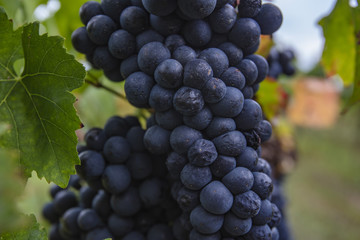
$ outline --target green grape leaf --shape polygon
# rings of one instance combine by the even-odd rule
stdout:
[[[37,221],[34,215],[29,215],[31,216],[27,217],[28,222],[27,227],[25,227],[20,230],[14,232],[4,233],[0,238],[2,240],[47,240],[47,233],[45,229],[41,227],[39,223],[37,223]]]
[[[45,177],[48,182],[52,181],[64,188],[67,184],[70,174],[74,174],[74,165],[79,163],[76,150],[77,138],[74,130],[79,129],[81,124],[73,105],[75,98],[70,92],[82,85],[85,75],[85,71],[82,65],[76,61],[72,55],[67,54],[63,46],[64,39],[57,37],[48,37],[46,34],[39,36],[39,23],[31,23],[13,32],[12,22],[8,20],[4,9],[0,8],[0,42],[1,46],[0,53],[0,120],[12,127],[0,139],[0,147],[10,148],[19,150],[20,162],[24,167],[27,177],[35,169],[39,178]],[[22,74],[17,74],[13,67],[14,63],[24,57],[24,68]]]
[[[354,83],[353,92],[351,96],[348,100],[345,107],[344,111],[348,110],[351,106],[359,102],[360,102],[360,7],[358,7],[353,9],[353,14],[355,21],[355,26],[356,46],[356,60],[355,65],[356,63],[355,70],[355,78]]]
[[[283,91],[280,84],[276,81],[266,78],[261,84],[261,86],[256,94],[256,98],[259,103],[264,111],[265,115],[268,119],[272,119],[279,111],[281,108],[282,103]]]
[[[322,63],[328,75],[338,74],[342,79],[345,85],[348,86],[354,82],[355,72],[356,48],[355,24],[353,17],[353,11],[349,4],[349,0],[338,0],[335,7],[329,15],[320,20],[319,24],[322,26],[325,39],[325,44],[322,59]]]

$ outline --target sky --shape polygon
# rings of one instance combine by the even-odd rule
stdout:
[[[297,58],[297,64],[300,69],[304,71],[310,70],[320,59],[322,54],[324,43],[324,39],[322,35],[322,28],[317,24],[320,19],[330,13],[333,8],[336,1],[334,0],[273,0],[272,2],[278,6],[282,10],[283,16],[283,23],[281,27],[274,35],[274,39],[279,48],[290,48],[294,50]]]

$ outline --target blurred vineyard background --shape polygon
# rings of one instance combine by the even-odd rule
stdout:
[[[340,114],[343,99],[340,94],[347,95],[347,91],[341,93],[342,87],[338,78],[327,79],[319,63],[313,69],[299,70],[297,75],[292,78],[283,77],[277,82],[268,81],[267,85],[268,89],[277,89],[278,85],[282,86],[289,95],[287,108],[281,110],[280,116],[273,121],[277,123],[285,121],[285,132],[292,135],[296,147],[297,161],[295,165],[291,164],[285,166],[287,173],[285,187],[288,200],[288,217],[295,239],[302,240],[355,240],[360,239],[360,132],[360,108],[357,104],[345,114]],[[85,127],[77,133],[80,138],[86,129],[95,126],[101,127],[110,116],[117,114],[123,116],[133,113],[140,114],[122,100],[104,90],[86,85],[75,93],[79,100],[76,105],[79,115]],[[37,15],[42,17],[43,30],[52,34],[60,34],[66,38],[66,46],[71,53],[76,54],[69,43],[70,36],[72,31],[81,26],[77,13],[79,8],[86,0],[61,0],[60,11],[56,6],[42,5],[54,11],[47,16]],[[34,213],[39,221],[46,227],[45,221],[41,217],[41,206],[51,199],[48,193],[49,185],[43,180],[39,180],[34,175],[28,182],[24,193],[20,200],[19,207],[24,213]],[[33,14],[39,4],[47,4],[45,0],[30,1],[20,0],[14,1],[0,0],[0,5],[8,9],[9,15],[15,19],[15,23],[36,19]],[[111,83],[102,77],[100,72],[93,72],[103,83],[122,93],[122,85]],[[15,13],[16,1],[23,4],[23,14]],[[281,6],[281,1],[272,1],[280,6],[284,13],[286,23],[287,9]],[[311,1],[295,1],[309,8]],[[324,4],[329,4],[329,12],[335,1],[323,1]],[[77,54],[77,58],[82,60],[83,56]],[[284,38],[278,41],[284,44]],[[297,24],[302,25],[300,19]],[[286,44],[291,47],[291,42]],[[315,20],[312,24],[316,25]]]

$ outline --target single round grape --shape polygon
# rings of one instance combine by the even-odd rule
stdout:
[[[261,199],[266,199],[271,193],[273,189],[273,186],[272,181],[270,177],[264,173],[260,172],[253,172],[254,179],[254,183],[252,189]]]
[[[226,85],[227,86],[228,86],[236,88],[240,90],[244,88],[246,81],[245,77],[239,69],[235,67],[229,67],[221,76],[221,78]]]
[[[102,15],[103,13],[103,11],[100,4],[98,2],[94,1],[87,1],[89,2],[85,2],[80,8],[79,13],[81,21],[84,25],[88,25],[87,24],[91,18],[97,15]]]
[[[245,99],[243,108],[239,115],[234,119],[236,123],[237,127],[237,129],[242,130],[249,130],[254,128],[262,121],[263,117],[261,106],[255,101],[251,99]]]
[[[183,33],[184,37],[191,47],[195,47],[197,48],[206,46],[210,41],[212,36],[212,32],[210,26],[206,21],[202,20],[195,20],[193,21],[187,22],[183,28]]]
[[[223,7],[216,10],[209,16],[209,22],[211,27],[214,32],[219,33],[225,33],[229,32],[235,23],[235,22],[237,18],[237,14],[235,8],[229,4],[227,4],[223,6]]]
[[[165,154],[170,151],[170,136],[171,132],[157,125],[155,125],[147,129],[147,130],[144,136],[144,144],[147,149],[151,152],[155,154]]]
[[[243,107],[244,99],[244,97],[241,91],[236,88],[231,87],[227,87],[226,89],[226,93],[224,98],[218,102],[210,105],[210,107],[214,115],[216,115],[220,117],[234,117],[238,115],[241,111]]]
[[[188,151],[188,158],[190,163],[196,166],[201,166],[199,167],[207,166],[211,165],[214,162],[218,155],[216,149],[214,145],[211,141],[203,139],[197,139],[199,140],[195,141]]]
[[[154,74],[155,70],[159,64],[165,60],[170,58],[171,56],[170,52],[166,47],[165,45],[160,42],[152,42],[145,44],[140,50],[138,54],[138,63],[139,67],[142,71],[150,76]]]
[[[224,220],[224,215],[217,215],[207,212],[203,207],[199,206],[192,211],[190,215],[190,219],[191,223],[196,230],[201,233],[206,234],[211,234],[215,233],[220,230],[223,224]]]
[[[89,20],[89,21],[86,28],[87,28],[89,39],[90,37],[91,41],[98,45],[106,45],[111,35],[116,29],[116,24],[109,16],[105,15],[97,15],[93,17]]]
[[[132,34],[136,35],[143,31],[143,30],[147,29],[149,24],[148,15],[141,7],[134,6],[130,6],[123,10],[123,11],[120,16],[120,24],[123,29],[131,33]]]
[[[57,194],[56,195],[53,201],[53,205],[56,212],[57,214],[58,212],[59,216],[63,215],[67,210],[78,205],[78,202],[76,197],[74,193],[70,191],[62,190],[64,191],[61,191]]]
[[[142,72],[135,72],[128,77],[125,83],[125,92],[128,100],[133,106],[141,108],[150,106],[148,104],[151,90],[154,84],[154,80],[148,75]]]
[[[187,86],[198,89],[202,89],[208,80],[209,81],[213,76],[213,71],[210,65],[204,60],[200,59],[196,59],[196,60],[189,61],[185,66],[184,71],[184,85]]]
[[[243,134],[239,131],[233,131],[226,133],[217,137],[213,139],[213,142],[219,154],[230,156],[237,156],[239,155],[245,150],[246,146],[246,140]]]
[[[172,104],[173,100],[174,92],[173,90],[166,89],[162,87],[158,84],[155,84],[151,90],[149,100],[149,105],[157,112],[158,112],[166,111],[172,108]]]
[[[212,177],[212,175],[209,167],[199,167],[189,164],[187,164],[183,169],[180,176],[181,178],[182,183],[189,189],[194,190],[199,190],[211,181]]]
[[[261,201],[260,197],[254,192],[250,190],[246,192],[235,196],[234,198],[234,202],[231,210],[234,214],[240,218],[245,219],[253,217],[258,214],[259,210],[260,212]]]
[[[254,177],[251,171],[246,168],[242,167],[237,167],[231,171],[222,178],[222,183],[235,195],[243,193],[251,189],[253,185],[254,181]]]
[[[86,54],[92,54],[97,45],[91,41],[89,37],[87,32],[86,27],[81,27],[77,29],[72,33],[71,38],[72,44],[75,49],[76,50],[81,53]]]
[[[134,36],[125,30],[121,29],[112,33],[109,39],[108,46],[109,50],[113,56],[119,59],[125,59],[129,57],[134,54],[136,49],[135,38]]]
[[[130,155],[130,146],[128,142],[124,137],[119,136],[115,136],[108,139],[105,144],[104,147],[103,153],[107,161],[113,164],[119,163],[123,163],[127,160]]]
[[[197,89],[192,88],[188,87],[182,87],[178,90],[177,90],[174,96],[173,101],[173,105],[176,111],[177,111],[183,115],[188,116],[192,116],[200,112],[201,110],[204,106],[204,100],[201,92]]]
[[[80,229],[86,232],[87,232],[98,227],[102,224],[102,222],[100,218],[94,209],[88,208],[89,209],[84,209],[80,212],[78,217],[77,219],[77,223]]]
[[[120,136],[125,137],[129,127],[125,119],[122,118],[118,116],[113,116],[108,119],[104,127],[104,132],[107,138],[109,138],[115,136]]]
[[[119,194],[123,192],[130,186],[131,180],[131,176],[129,171],[127,167],[123,165],[108,165],[105,169],[103,174],[102,177],[102,183],[104,188],[109,192],[113,194]]]
[[[183,125],[178,127],[173,130],[170,136],[170,143],[173,150],[179,154],[186,153],[192,144],[197,140],[202,138],[202,136],[201,132]]]
[[[223,183],[219,181],[213,181],[210,183],[201,190],[200,196],[200,200],[202,207],[206,210],[211,213],[221,215],[219,214],[224,214],[230,210],[233,204],[233,195]]]
[[[230,41],[234,43],[236,45],[243,50],[247,48],[253,47],[259,40],[261,32],[260,26],[259,25],[256,21],[250,18],[239,18],[236,22],[229,35],[229,37]]]
[[[253,171],[256,166],[258,162],[258,155],[256,151],[252,148],[250,147],[246,147],[242,153],[236,158],[236,165],[240,167],[244,167],[249,169],[249,170]]]
[[[272,34],[279,29],[282,23],[283,19],[281,11],[276,5],[269,3],[267,3],[262,5],[260,12],[256,15],[254,19],[257,21],[261,29],[261,34],[270,35]]]
[[[159,64],[156,69],[154,75],[155,81],[161,86],[165,88],[177,88],[181,86],[183,77],[183,67],[179,61],[172,59],[167,59]]]

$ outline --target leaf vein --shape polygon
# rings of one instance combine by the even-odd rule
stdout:
[[[71,118],[68,113],[61,108],[56,102],[42,95],[38,94],[31,93],[33,94],[30,95],[39,97],[53,104],[57,107],[70,119],[71,119]]]
[[[40,119],[49,123],[60,130],[60,131],[64,133],[64,135],[66,135],[72,142],[76,144],[77,142],[78,141],[74,141],[70,135],[66,133],[66,131],[64,130],[59,126],[50,120],[46,119],[41,117]]]

